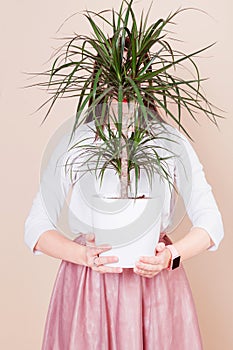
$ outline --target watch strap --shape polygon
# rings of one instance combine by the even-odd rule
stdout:
[[[171,271],[171,270],[175,270],[174,269],[179,267],[180,263],[180,258],[181,258],[178,252],[174,246],[175,245],[167,245],[166,248],[170,250],[171,254],[171,260],[169,265],[167,269]]]

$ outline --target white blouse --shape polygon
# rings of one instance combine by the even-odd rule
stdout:
[[[65,234],[67,229],[61,222],[60,215],[64,207],[70,230],[74,235],[91,232],[92,224],[91,225],[92,212],[91,199],[93,194],[99,194],[113,197],[119,195],[119,179],[114,169],[106,169],[101,188],[94,174],[89,172],[82,176],[82,161],[88,155],[77,153],[77,150],[68,150],[70,133],[63,137],[53,152],[41,178],[40,187],[34,199],[28,216],[25,222],[25,242],[35,256],[43,253],[34,248],[41,234],[48,230],[57,230]],[[204,174],[203,167],[187,137],[170,125],[165,124],[165,131],[161,133],[164,137],[157,140],[156,144],[163,147],[158,149],[159,156],[170,156],[167,162],[167,170],[184,202],[185,208],[193,226],[202,228],[206,230],[215,244],[208,249],[213,251],[217,249],[224,235],[222,218],[212,192],[212,188],[208,183]],[[171,225],[176,208],[175,193],[170,191],[167,181],[162,181],[158,174],[153,178],[153,187],[150,188],[145,172],[141,171],[138,191],[138,195],[159,195],[161,199],[161,210],[162,214],[161,227],[161,232],[166,232]],[[94,126],[93,121],[78,128],[72,141],[73,145],[79,140],[91,136],[90,144],[94,141],[93,134],[89,126]],[[76,183],[72,181],[70,172],[65,170],[64,163],[70,164],[71,160],[76,171]],[[131,174],[132,182],[131,194],[134,195],[134,173]],[[185,213],[178,213],[181,220]]]

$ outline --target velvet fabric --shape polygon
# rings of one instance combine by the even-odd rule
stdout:
[[[178,269],[172,271],[164,270],[152,278],[142,277],[134,273],[132,268],[125,268],[121,274],[101,274],[87,267],[71,263],[63,260],[60,265],[50,301],[44,332],[42,350],[202,350],[202,345],[196,312],[189,284],[182,264]],[[171,245],[171,241],[163,232],[159,240]],[[74,240],[81,244],[85,244],[83,235]]]

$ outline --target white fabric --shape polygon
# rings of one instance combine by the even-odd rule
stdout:
[[[66,200],[69,189],[72,189],[71,199],[68,205],[69,209],[69,223],[71,231],[76,234],[81,232],[85,233],[90,232],[91,209],[88,203],[90,196],[93,192],[108,195],[119,195],[119,180],[113,169],[107,169],[101,189],[93,175],[89,174],[84,176],[72,186],[70,174],[65,171],[64,165],[66,161],[74,158],[78,159],[79,163],[82,157],[77,158],[77,154],[73,151],[66,152],[68,145],[69,136],[66,135],[57,146],[43,174],[41,181],[39,190],[33,201],[31,209],[25,223],[25,242],[32,252],[37,255],[43,253],[34,249],[35,245],[42,233],[48,230],[52,230],[56,229],[62,232],[62,228],[58,227],[57,224],[61,210]],[[212,188],[208,183],[204,174],[203,167],[188,138],[176,129],[166,124],[166,135],[174,142],[170,142],[165,139],[158,140],[158,144],[162,145],[163,149],[159,149],[159,155],[172,155],[164,149],[164,146],[173,151],[176,156],[167,161],[169,174],[176,183],[177,188],[184,201],[185,207],[188,215],[194,227],[200,227],[206,230],[215,244],[208,250],[216,250],[223,237],[224,233],[222,218],[212,192]],[[166,231],[171,224],[172,216],[174,209],[174,198],[170,191],[166,182],[158,189],[158,180],[155,187],[157,192],[161,190],[163,202],[161,232]],[[78,130],[73,140],[73,144],[84,137],[93,135],[88,126],[93,126],[93,122],[91,123],[82,125]],[[151,194],[145,173],[142,171],[139,184],[139,194]],[[134,177],[132,173],[132,182],[134,181]],[[134,192],[132,185],[132,195]],[[76,164],[78,170],[79,164]]]

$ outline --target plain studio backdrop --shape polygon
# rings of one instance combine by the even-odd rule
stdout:
[[[24,223],[39,185],[41,163],[45,148],[54,133],[63,122],[74,114],[75,102],[70,100],[63,101],[57,105],[44,125],[40,127],[43,116],[42,112],[30,115],[46,98],[46,93],[38,89],[21,89],[30,82],[24,72],[32,72],[41,71],[49,66],[45,63],[59,43],[55,38],[76,32],[84,34],[90,31],[87,21],[80,15],[73,16],[56,35],[57,29],[66,18],[75,13],[87,9],[97,11],[112,7],[119,9],[120,0],[84,1],[71,0],[66,2],[59,0],[44,1],[13,0],[8,2],[1,1],[0,29],[1,41],[0,70],[1,166],[1,317],[0,348],[6,350],[40,350],[44,324],[51,292],[59,264],[58,260],[45,256],[33,256],[23,243]],[[159,0],[153,3],[150,17],[151,21],[181,7],[197,7],[207,12],[209,16],[197,11],[188,11],[176,17],[177,26],[171,28],[183,42],[182,47],[185,52],[194,51],[213,42],[218,43],[208,51],[202,54],[198,61],[202,76],[211,78],[203,84],[208,97],[213,103],[226,111],[224,120],[219,120],[220,131],[204,117],[199,118],[200,126],[187,117],[184,122],[195,141],[193,145],[203,165],[207,179],[210,184],[222,215],[225,231],[225,238],[217,252],[206,252],[186,262],[185,265],[191,285],[197,309],[205,350],[233,350],[233,303],[232,252],[233,240],[232,227],[233,221],[232,204],[233,192],[232,183],[233,163],[232,76],[233,53],[232,40],[232,18],[233,8],[232,1],[201,0],[197,1]],[[186,216],[172,234],[173,239],[185,234],[192,225]],[[139,0],[135,4],[136,13],[150,6],[150,1]]]

